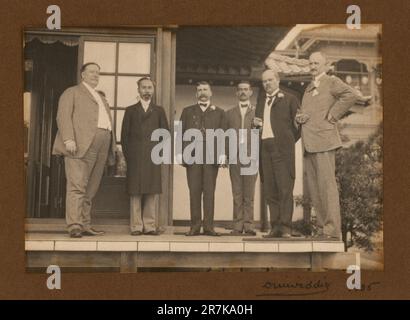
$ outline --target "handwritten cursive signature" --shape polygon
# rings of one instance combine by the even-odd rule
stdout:
[[[266,291],[256,295],[260,297],[267,296],[300,296],[313,295],[323,293],[328,291],[331,285],[332,284],[324,279],[301,281],[278,282],[274,281],[266,281],[262,286]]]

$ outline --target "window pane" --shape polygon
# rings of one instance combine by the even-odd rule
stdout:
[[[129,73],[150,74],[150,60],[151,43],[119,43],[119,64],[118,69],[120,73]]]
[[[85,63],[90,62],[94,62],[99,64],[101,68],[100,72],[115,72],[115,56],[116,44],[108,42],[98,42],[84,41],[84,58],[83,62]]]
[[[120,142],[121,140],[121,133],[122,123],[125,112],[125,110],[116,110],[117,114],[116,123],[116,136],[117,142]]]
[[[115,77],[113,76],[109,76],[101,75],[99,79],[99,83],[96,89],[102,91],[105,95],[110,107],[114,107],[114,91]]]
[[[134,104],[138,102],[139,100],[137,82],[140,78],[141,77],[121,76],[119,77],[118,78],[118,89],[117,106],[120,107],[126,107]]]

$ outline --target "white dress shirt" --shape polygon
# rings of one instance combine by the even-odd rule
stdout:
[[[141,102],[141,104],[145,112],[147,112],[147,108],[148,109],[151,102],[151,100],[146,101],[142,99],[140,100]]]
[[[97,127],[103,129],[112,130],[110,121],[109,116],[105,107],[105,105],[99,93],[93,88],[89,85],[87,83],[83,82],[84,85],[89,91],[97,102],[99,108],[98,117]]]
[[[244,126],[244,123],[246,114],[249,109],[250,105],[250,101],[249,100],[247,101],[240,101],[239,104],[239,108],[241,115],[241,127],[243,130]],[[244,143],[245,137],[244,138],[245,132],[243,131],[241,131],[239,143]],[[245,105],[246,103],[247,107],[243,107],[240,105]]]
[[[198,104],[203,112],[205,112],[209,106],[210,104],[210,102],[209,101],[205,102],[198,101]],[[201,104],[206,104],[206,106],[202,106]]]
[[[262,131],[262,139],[273,138],[274,138],[273,130],[272,130],[270,118],[271,110],[271,108],[276,98],[276,96],[275,96],[279,91],[279,89],[276,89],[271,95],[267,95],[267,96],[264,109],[264,115]],[[271,103],[269,105],[268,102],[268,96],[274,96]]]
[[[241,115],[242,120],[241,127],[242,128],[244,128],[244,122],[245,116],[250,106],[250,101],[248,100],[249,101],[239,102],[239,107]],[[243,107],[240,105],[244,105],[245,103],[247,106],[248,107]]]

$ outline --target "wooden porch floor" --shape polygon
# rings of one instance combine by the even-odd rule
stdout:
[[[220,232],[222,236],[218,237],[212,237],[203,235],[191,237],[185,237],[184,232],[188,231],[188,227],[167,227],[161,235],[157,236],[150,236],[146,235],[138,236],[132,236],[127,234],[109,231],[103,236],[97,236],[77,238],[70,238],[66,232],[62,231],[55,232],[51,231],[47,232],[30,232],[26,233],[26,251],[127,251],[194,252],[344,252],[344,244],[340,241],[318,241],[311,238],[295,237],[288,239],[279,238],[269,239],[261,238],[264,233],[258,232],[256,236],[233,236],[229,235],[229,230],[221,228],[216,228],[216,231]]]
[[[229,230],[221,228],[215,228],[219,232],[226,235],[219,237],[202,236],[187,237],[183,234],[189,227],[167,227],[164,233],[158,236],[132,236],[127,234],[109,231],[103,236],[83,237],[78,239],[70,238],[67,233],[62,231],[38,232],[27,232],[25,242],[27,261],[27,268],[43,268],[51,264],[69,268],[117,268],[122,272],[135,272],[141,268],[160,268],[165,269],[194,268],[278,268],[282,269],[299,268],[312,270],[335,269],[346,269],[348,265],[359,263],[357,254],[344,252],[344,244],[340,241],[317,241],[308,238],[276,239],[263,239],[261,231],[254,237],[229,236]]]

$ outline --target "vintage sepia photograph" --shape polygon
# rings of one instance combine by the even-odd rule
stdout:
[[[43,28],[26,28],[23,34],[24,98],[24,155],[26,187],[25,251],[27,272],[43,272],[51,264],[71,272],[238,272],[256,271],[260,272],[345,270],[354,264],[364,270],[384,270],[383,233],[383,135],[382,24],[362,24],[360,29],[349,29],[346,24],[298,24],[276,26],[184,26],[176,25],[99,28],[73,27],[54,31]]]

